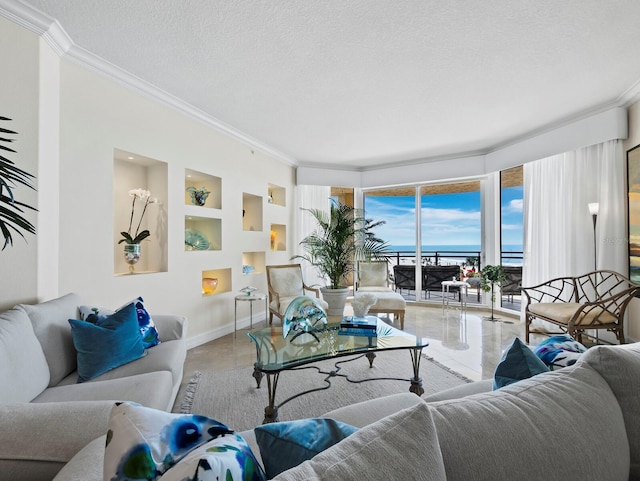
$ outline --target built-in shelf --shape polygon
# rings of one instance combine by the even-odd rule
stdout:
[[[270,251],[286,251],[286,225],[280,224],[271,224],[270,229]]]
[[[185,169],[185,205],[192,205],[192,206],[222,209],[222,178],[190,169]]]
[[[187,215],[185,219],[184,247],[185,251],[193,252],[198,251],[217,251],[222,249],[222,223],[221,219],[205,217],[191,216]]]
[[[242,213],[243,217],[243,231],[263,231],[263,197],[247,193],[243,193],[243,209]]]
[[[244,275],[261,274],[265,272],[265,251],[259,251],[257,252],[243,252],[242,257],[243,269],[242,271]]]
[[[286,206],[286,189],[282,187],[269,183],[268,186],[268,195],[267,199],[270,204],[281,206]]]
[[[231,268],[225,268],[221,269],[214,269],[201,271],[201,288],[203,296],[210,296],[232,291],[231,290],[232,283]]]
[[[130,266],[125,260],[124,245],[118,243],[122,238],[121,232],[128,232],[134,239],[137,233],[148,229],[151,235],[140,243],[140,259],[132,266],[134,274],[144,274],[167,271],[168,261],[167,235],[165,227],[167,222],[168,164],[162,161],[114,148],[113,204],[114,208],[113,224],[114,274],[119,275],[132,273]],[[145,208],[146,198],[136,198],[134,205],[133,196],[129,193],[135,189],[150,191],[149,204]]]

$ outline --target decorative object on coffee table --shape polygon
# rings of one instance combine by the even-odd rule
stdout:
[[[327,324],[327,315],[324,309],[316,299],[305,296],[299,296],[290,303],[285,312],[283,318],[282,334],[285,339],[291,331],[295,333],[291,339],[291,341],[304,334],[309,334],[319,342],[318,338],[313,332],[313,328],[321,324]]]
[[[377,296],[372,293],[362,293],[356,296],[352,302],[352,306],[355,317],[360,318],[364,317],[369,313],[369,308],[375,304],[377,300]]]

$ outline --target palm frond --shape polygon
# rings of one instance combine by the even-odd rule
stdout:
[[[31,189],[36,190],[31,181],[35,176],[19,168],[10,160],[4,156],[0,156],[0,230],[4,239],[3,250],[9,245],[13,245],[13,234],[16,233],[25,239],[24,232],[28,233],[35,234],[36,230],[34,225],[23,216],[24,209],[36,210],[35,208],[22,202],[17,201],[13,191],[16,185],[23,185]],[[0,139],[0,151],[16,153],[16,151],[6,145],[10,143],[14,140],[3,135]],[[0,127],[0,132],[3,134],[17,135],[17,132],[4,128]],[[0,121],[11,121],[6,117],[0,116]]]

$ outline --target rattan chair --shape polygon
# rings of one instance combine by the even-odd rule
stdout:
[[[532,323],[537,318],[555,325],[581,343],[585,331],[594,330],[606,330],[614,333],[620,344],[625,343],[624,324],[624,316],[628,304],[640,290],[640,286],[633,284],[628,278],[614,271],[600,270],[577,277],[561,277],[530,287],[523,287],[522,292],[526,295],[525,318],[525,330],[526,342],[529,343],[531,333],[550,335],[557,334],[530,328]]]

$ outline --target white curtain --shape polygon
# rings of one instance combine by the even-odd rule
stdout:
[[[303,250],[299,245],[300,241],[312,232],[316,227],[316,223],[311,214],[300,209],[321,209],[329,212],[331,191],[330,187],[326,186],[299,185],[297,188],[297,201],[298,203],[295,215],[297,228],[295,242],[296,246],[295,255],[305,254]],[[318,275],[315,269],[306,262],[298,259],[294,262],[298,262],[302,265],[303,279],[307,285],[319,287],[327,285],[327,281]]]
[[[524,165],[524,254],[523,285],[534,285],[560,276],[579,275],[598,269],[608,269],[617,271],[626,275],[627,257],[625,205],[624,164],[621,141],[614,140],[532,162]],[[595,242],[597,261],[594,257],[594,232],[592,218],[587,205],[593,202],[599,202]]]

